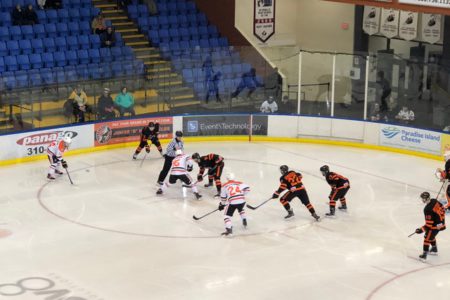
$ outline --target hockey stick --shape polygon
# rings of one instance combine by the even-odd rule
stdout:
[[[417,233],[415,232],[411,233],[409,236],[408,234],[408,238],[409,238],[415,234]]]
[[[273,199],[272,197],[264,201],[258,205],[256,206],[252,206],[248,204],[247,205],[246,204],[247,208],[254,210],[255,210],[268,202]]]
[[[65,168],[67,174],[70,182],[73,186],[74,184],[72,180],[71,177],[67,168]]]
[[[437,200],[439,196],[447,180],[448,179],[444,180],[442,185],[436,197]]]
[[[193,214],[193,219],[195,220],[199,220],[219,210],[218,208],[210,212],[199,217],[197,217],[194,215]]]
[[[147,153],[145,153],[144,157],[141,162],[140,164],[140,168],[142,168],[142,167],[147,155]]]

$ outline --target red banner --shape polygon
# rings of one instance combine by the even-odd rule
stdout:
[[[143,127],[148,125],[149,122],[159,123],[159,139],[172,139],[173,137],[172,131],[173,127],[173,117],[163,117],[159,118],[146,118],[138,119],[120,120],[95,124],[94,131],[94,146],[100,146],[139,141],[141,131]]]

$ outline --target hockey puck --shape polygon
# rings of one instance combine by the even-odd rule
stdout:
[[[90,170],[88,169],[86,169],[86,172],[90,172]]]

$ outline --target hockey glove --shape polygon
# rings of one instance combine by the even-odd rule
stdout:
[[[423,229],[421,228],[417,228],[415,231],[416,234],[420,234],[423,233]]]
[[[225,205],[221,203],[220,202],[218,209],[220,211],[222,211],[224,209]]]
[[[275,193],[272,195],[272,199],[275,199],[279,197],[279,195]]]
[[[188,166],[187,169],[188,172],[190,172],[194,169],[193,168],[192,166]]]
[[[66,169],[68,168],[68,165],[66,161],[65,160],[61,160],[62,167]]]
[[[203,180],[203,175],[199,174],[198,173],[197,178],[198,182],[202,182]]]

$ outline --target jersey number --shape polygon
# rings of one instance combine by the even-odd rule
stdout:
[[[289,174],[288,175],[286,178],[286,179],[292,186],[296,186],[296,185],[301,183],[301,178],[297,175],[293,173]]]
[[[234,196],[238,194],[240,194],[243,192],[241,191],[239,186],[230,186],[228,187],[227,188],[228,192],[230,196]]]

